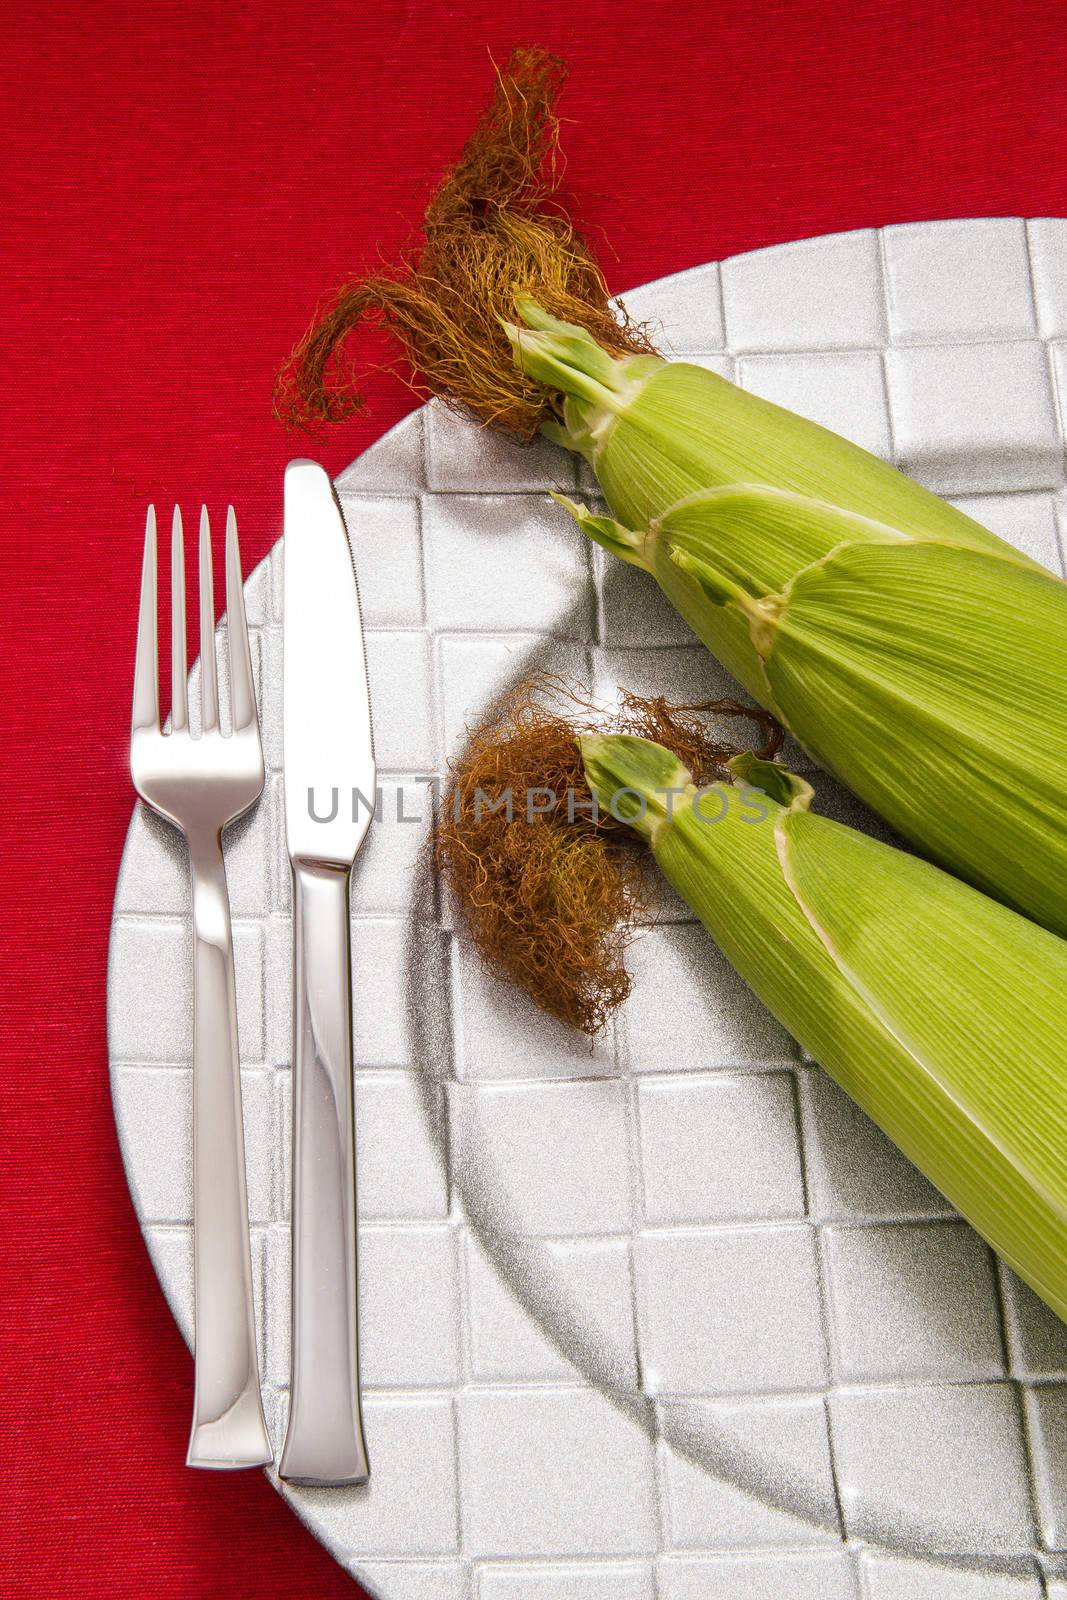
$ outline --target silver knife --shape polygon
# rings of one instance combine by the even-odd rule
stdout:
[[[293,883],[294,1000],[292,1229],[292,1327],[290,1409],[279,1475],[289,1481],[317,1484],[361,1483],[370,1475],[361,1414],[358,1359],[356,1202],[348,877],[373,813],[376,776],[363,636],[354,565],[342,516],[328,474],[316,463],[299,459],[287,465],[284,487],[284,785],[287,840]]]

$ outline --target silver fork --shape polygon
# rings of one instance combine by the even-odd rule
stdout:
[[[261,1404],[251,1273],[232,937],[222,846],[222,830],[257,801],[264,785],[264,766],[252,676],[235,517],[229,508],[226,533],[226,609],[232,733],[224,735],[220,726],[210,529],[206,508],[201,510],[199,553],[201,676],[201,734],[193,736],[188,715],[183,531],[180,510],[175,507],[172,531],[172,731],[160,730],[157,637],[157,539],[154,507],[148,508],[136,653],[131,736],[131,769],[135,790],[146,804],[182,832],[187,842],[191,874],[194,935],[193,1158],[195,1337],[195,1396],[187,1464],[199,1468],[235,1468],[266,1464],[273,1460]]]

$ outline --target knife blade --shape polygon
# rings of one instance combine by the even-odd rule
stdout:
[[[284,486],[284,653],[283,686],[285,811],[288,850],[292,859],[326,860],[351,866],[369,824],[376,778],[364,644],[355,570],[343,518],[328,475],[315,461],[295,460],[286,467]],[[361,793],[367,802],[353,805],[352,790]]]
[[[352,1037],[349,917],[350,871],[373,814],[376,777],[365,654],[355,570],[341,511],[327,473],[315,462],[297,459],[286,468],[284,485],[283,684],[285,819],[293,885],[293,1018],[292,1298],[289,1419],[278,1474],[289,1482],[362,1483],[369,1475],[359,1387],[355,1148],[352,1085]]]

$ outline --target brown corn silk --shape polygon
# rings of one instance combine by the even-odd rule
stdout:
[[[762,758],[771,759],[780,748],[783,734],[769,714],[728,699],[686,705],[626,694],[610,719],[598,714],[586,694],[561,680],[543,676],[525,679],[471,735],[461,757],[454,764],[436,835],[436,860],[482,960],[494,974],[520,987],[546,1012],[592,1036],[600,1031],[631,990],[624,956],[638,920],[648,911],[643,849],[636,834],[602,809],[595,818],[577,741],[581,732],[612,731],[651,739],[673,751],[701,785],[728,778],[725,763],[739,748],[716,740],[703,720],[709,715],[751,720],[763,731]]]
[[[415,390],[439,396],[482,421],[531,440],[549,411],[549,390],[518,372],[501,322],[516,320],[515,295],[530,293],[551,313],[585,328],[607,350],[620,355],[652,350],[645,334],[620,311],[609,310],[606,284],[593,254],[555,198],[561,178],[557,102],[566,74],[564,63],[540,49],[521,46],[497,75],[497,91],[456,163],[446,173],[426,209],[421,239],[393,270],[355,277],[328,302],[285,363],[276,385],[275,413],[295,425],[344,419],[364,403],[353,365],[346,358],[347,337],[368,319],[383,322],[399,339],[404,359],[403,376]]]

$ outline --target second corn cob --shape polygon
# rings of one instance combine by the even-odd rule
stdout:
[[[698,792],[675,755],[656,743],[623,735],[586,735],[580,741],[586,776],[598,802],[644,835],[666,877],[697,914],[729,960],[783,1024],[1060,1316],[1067,1318],[1067,1081],[1063,1061],[1067,1014],[1067,944],[924,861],[810,811],[811,788],[780,766],[741,755],[730,764],[737,782]]]

